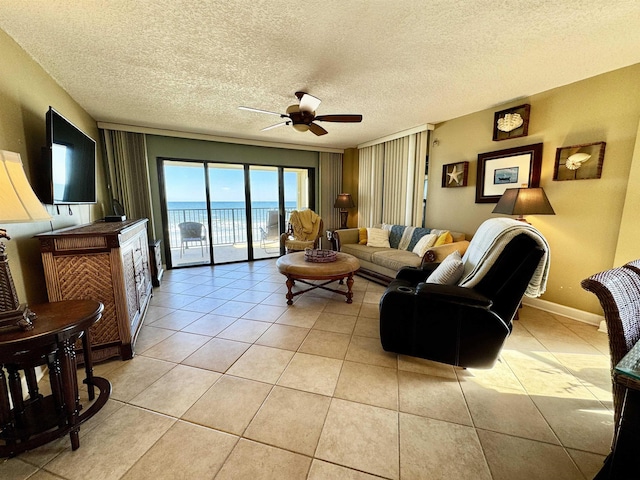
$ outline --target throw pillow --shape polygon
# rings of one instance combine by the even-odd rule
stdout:
[[[428,249],[432,247],[438,237],[434,234],[428,234],[421,237],[420,239],[416,244],[412,251],[416,254],[421,257],[425,254]]]
[[[374,228],[367,228],[367,246],[375,247],[379,247],[390,248],[389,239],[389,230],[386,230]]]
[[[439,236],[433,246],[438,246],[453,243],[453,238],[449,231],[445,231]]]
[[[435,270],[431,274],[427,279],[425,283],[433,283],[451,285],[455,285],[460,279],[464,270],[464,266],[461,259],[460,253],[456,250],[445,258]]]
[[[367,245],[367,228],[363,227],[358,229],[359,238],[359,242],[357,242],[361,245]]]

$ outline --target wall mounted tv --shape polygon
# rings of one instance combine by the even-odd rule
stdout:
[[[46,127],[47,145],[43,150],[43,168],[38,176],[41,180],[39,191],[40,200],[46,204],[85,204],[96,203],[96,142],[66,119],[51,107],[46,114]]]

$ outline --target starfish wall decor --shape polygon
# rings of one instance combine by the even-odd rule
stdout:
[[[460,162],[452,164],[443,165],[442,187],[445,188],[462,187],[467,186],[468,168],[469,162]]]

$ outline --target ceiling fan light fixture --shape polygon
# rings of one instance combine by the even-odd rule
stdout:
[[[305,132],[309,130],[309,125],[303,124],[295,124],[295,123],[292,125],[294,129],[301,132]]]

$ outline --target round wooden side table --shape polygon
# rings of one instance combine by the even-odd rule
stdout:
[[[93,376],[90,334],[90,327],[100,319],[104,308],[101,302],[90,300],[69,300],[30,306],[31,310],[37,314],[33,329],[27,331],[16,328],[4,328],[0,330],[0,457],[13,456],[41,445],[69,433],[73,451],[79,447],[79,425],[96,414],[107,401],[111,391],[111,386],[107,379]],[[75,345],[78,338],[82,339],[83,355],[89,399],[92,403],[83,411],[78,392],[77,369]],[[34,368],[41,365],[48,365],[52,395],[44,396],[39,392]],[[22,389],[21,370],[24,374],[29,394],[26,400]],[[95,386],[100,392],[95,398]]]

